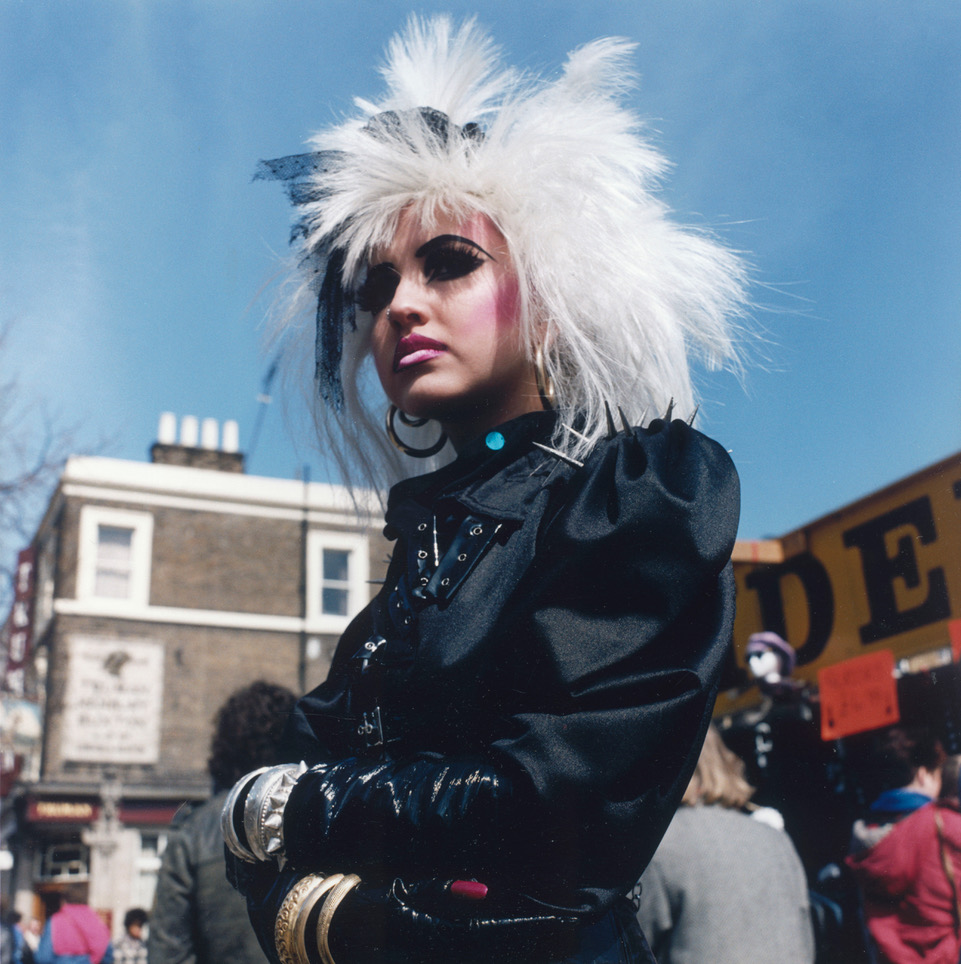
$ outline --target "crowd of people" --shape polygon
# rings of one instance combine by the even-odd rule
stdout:
[[[639,916],[660,964],[815,962],[819,964],[957,964],[961,958],[961,811],[959,807],[961,756],[946,756],[938,739],[926,728],[896,726],[870,734],[871,747],[864,759],[863,783],[874,788],[861,816],[854,821],[846,850],[825,876],[806,873],[797,849],[820,849],[817,841],[792,840],[781,820],[753,802],[754,790],[744,779],[744,763],[726,747],[720,735],[712,726],[682,805],[641,880]]]
[[[124,918],[124,933],[116,942],[112,941],[109,927],[103,918],[85,902],[83,885],[72,884],[63,889],[45,892],[41,897],[45,919],[31,918],[25,925],[20,912],[6,911],[3,916],[3,943],[1,961],[12,964],[147,964],[146,944],[142,941],[149,914],[141,908],[131,908]]]
[[[873,734],[867,769],[874,786],[869,804],[853,825],[843,872],[856,896],[845,940],[838,919],[826,928],[817,881],[810,879],[778,809],[755,802],[755,789],[745,778],[745,765],[711,725],[680,806],[633,893],[639,922],[659,964],[958,964],[961,959],[961,756],[946,756],[938,739],[927,730],[897,726]],[[225,879],[220,815],[228,789],[240,774],[277,761],[283,728],[295,698],[283,687],[258,682],[233,694],[216,714],[209,766],[215,793],[208,802],[182,812],[171,828],[151,912],[134,907],[125,914],[123,935],[112,943],[107,927],[76,889],[44,896],[45,923],[6,910],[3,917],[3,961],[20,964],[264,964],[268,961],[248,920],[245,902]]]

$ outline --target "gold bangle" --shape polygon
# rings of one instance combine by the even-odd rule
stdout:
[[[291,938],[293,951],[297,956],[298,964],[310,964],[306,941],[306,931],[310,915],[316,907],[322,896],[338,884],[343,878],[343,874],[336,874],[323,879],[319,885],[309,893],[300,906],[295,917]]]
[[[286,895],[275,920],[274,931],[274,941],[281,964],[309,964],[304,939],[307,918],[323,894],[339,883],[343,876],[339,874],[328,878],[315,874],[309,874],[299,880]]]
[[[319,914],[317,925],[317,945],[322,964],[335,964],[329,946],[329,931],[332,919],[337,908],[350,891],[361,883],[361,878],[353,873],[341,879],[326,898]]]

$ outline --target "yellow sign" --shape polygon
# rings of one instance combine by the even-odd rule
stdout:
[[[897,661],[940,650],[951,659],[950,620],[961,618],[961,457],[960,453],[781,538],[764,543],[741,543],[735,553],[737,593],[735,648],[738,666],[745,666],[744,651],[750,633],[762,630],[776,631],[795,647],[798,663],[795,677],[815,684],[819,669],[885,648],[892,651]],[[758,691],[746,676],[740,688],[721,692],[717,709],[722,714],[757,701]]]
[[[83,802],[38,800],[35,805],[35,819],[58,820],[91,820],[94,815],[94,808],[92,804]]]

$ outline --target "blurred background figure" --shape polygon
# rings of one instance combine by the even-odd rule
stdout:
[[[939,799],[919,807],[899,821],[873,846],[849,857],[847,862],[862,887],[864,915],[873,960],[881,964],[957,964],[961,958],[961,815],[959,811],[959,776],[961,757],[953,756],[944,762],[941,772],[941,794]]]
[[[749,638],[746,653],[749,670],[764,695],[782,699],[792,698],[800,689],[800,685],[791,679],[796,663],[796,655],[792,646],[776,633],[768,631],[753,633]]]
[[[938,796],[941,788],[940,768],[946,756],[941,743],[931,732],[923,728],[891,727],[879,734],[875,748],[866,769],[866,776],[876,783],[868,790],[868,799],[872,800],[866,814],[855,822],[852,830],[851,853],[856,853],[874,845],[886,835],[897,822]]]
[[[34,958],[36,964],[113,964],[113,951],[108,927],[92,908],[81,902],[80,893],[69,886],[66,891],[44,894],[43,899],[47,917]]]
[[[124,918],[124,924],[125,934],[114,944],[114,964],[147,964],[147,949],[144,937],[144,929],[148,919],[148,913],[141,908],[134,908],[127,911]]]
[[[285,688],[260,681],[231,695],[216,715],[208,769],[213,780],[214,797],[174,820],[162,861],[147,943],[149,964],[265,964],[266,959],[248,920],[245,899],[226,881],[223,838],[220,826],[220,812],[228,790],[239,778],[257,767],[279,764],[278,746],[280,737],[296,697]]]
[[[0,947],[0,960],[5,964],[33,964],[33,946],[27,941],[25,929],[22,925],[22,914],[3,905],[0,915],[0,924],[2,924],[2,947]]]
[[[38,947],[43,925],[39,918],[30,917],[22,929],[23,936],[30,953],[30,959],[32,962],[32,956]]]
[[[711,725],[681,806],[641,880],[638,917],[659,964],[810,964],[814,959],[814,940],[806,880],[802,865],[788,834],[771,826],[768,819],[754,819],[750,802],[753,789],[743,778],[743,762],[725,746],[717,730]]]

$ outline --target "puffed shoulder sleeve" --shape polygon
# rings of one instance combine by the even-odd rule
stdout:
[[[722,661],[732,633],[734,590],[730,561],[739,515],[739,482],[730,458],[721,447],[683,422],[657,421],[599,444],[582,468],[572,471],[558,507],[545,518],[533,564],[505,621],[511,625],[520,707],[492,748],[496,761],[513,780],[519,808],[514,868],[536,868],[537,879],[528,882],[550,902],[583,910],[602,907],[630,889],[646,865],[675,810],[695,764],[714,701]]]

